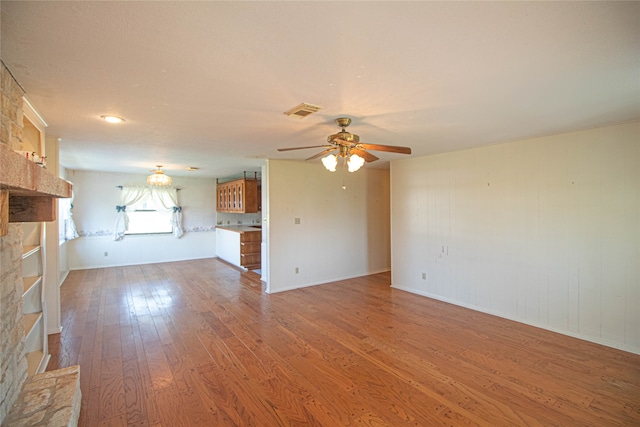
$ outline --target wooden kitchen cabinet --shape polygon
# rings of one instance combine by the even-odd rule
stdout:
[[[216,255],[220,258],[234,265],[251,270],[260,268],[261,264],[261,247],[262,231],[256,227],[246,226],[233,226],[229,227],[216,227]]]
[[[217,201],[217,212],[242,213],[255,213],[259,212],[259,203],[258,180],[253,179],[243,178],[223,183],[217,183],[216,193]]]
[[[251,232],[244,231],[240,237],[240,254],[241,258],[240,262],[242,266],[248,269],[256,269],[261,267],[261,249],[262,231],[249,231]]]

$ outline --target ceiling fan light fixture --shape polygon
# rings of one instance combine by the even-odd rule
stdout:
[[[327,170],[331,172],[335,172],[336,170],[337,162],[338,164],[337,156],[333,154],[331,154],[321,159],[324,166]]]
[[[163,165],[157,165],[158,169],[151,171],[154,173],[147,177],[147,184],[154,186],[168,186],[172,185],[172,178],[167,175],[160,169]]]
[[[358,170],[363,166],[365,162],[364,158],[363,158],[356,154],[352,154],[347,161],[348,171],[350,172],[354,172]]]
[[[346,127],[350,125],[351,119],[347,117],[340,117],[335,120],[336,124],[341,127],[341,131],[335,134],[328,136],[326,145],[303,146],[284,148],[278,148],[278,151],[286,151],[313,148],[323,148],[324,150],[306,159],[311,160],[321,158],[323,164],[327,170],[335,172],[339,157],[343,160],[343,165],[348,168],[349,172],[354,172],[358,170],[367,162],[370,163],[380,159],[367,150],[372,150],[404,154],[411,154],[411,147],[406,147],[366,143],[361,143],[359,136],[346,131]],[[337,155],[335,154],[321,157],[332,151],[337,151]]]

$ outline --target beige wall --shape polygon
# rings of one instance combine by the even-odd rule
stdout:
[[[487,147],[394,162],[391,167],[392,215],[392,286],[581,338],[640,353],[640,122],[626,124],[520,141]]]
[[[389,270],[390,266],[389,213],[389,171],[366,167],[354,173],[339,170],[333,173],[326,171],[320,162],[309,162],[270,160],[266,169],[269,190],[266,213],[269,226],[269,292],[276,292]],[[295,224],[295,218],[300,218],[300,224]],[[347,189],[342,190],[343,182]]]
[[[215,257],[215,234],[214,229],[216,222],[215,179],[173,176],[174,186],[181,189],[178,193],[178,200],[182,207],[184,235],[178,240],[171,234],[126,236],[122,241],[114,241],[113,233],[116,216],[115,206],[120,204],[120,190],[117,186],[132,186],[141,185],[146,182],[146,175],[141,175],[91,171],[79,171],[67,170],[67,178],[74,183],[74,202],[73,215],[80,237],[67,243],[69,269],[73,270],[174,261]]]

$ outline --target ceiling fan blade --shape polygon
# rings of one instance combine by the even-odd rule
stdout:
[[[304,160],[312,160],[321,157],[330,152],[336,149],[336,147],[331,147],[333,148],[329,148],[317,154],[306,159]]]
[[[379,159],[379,158],[372,154],[364,150],[356,149],[351,149],[350,152],[352,154],[356,154],[364,159],[367,163],[375,161]]]
[[[372,144],[362,143],[358,146],[364,149],[388,152],[404,154],[411,154],[411,148],[407,147],[394,146],[386,145]]]
[[[332,147],[334,146],[324,145],[315,145],[313,146],[296,147],[286,148],[279,148],[276,150],[281,151],[287,151],[303,149],[316,148],[323,148]]]

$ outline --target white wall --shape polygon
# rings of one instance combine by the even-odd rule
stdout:
[[[391,166],[392,218],[392,280],[395,287],[640,354],[640,123],[626,124],[426,157],[395,161]]]
[[[60,287],[69,273],[68,246],[68,242],[64,240],[64,232],[60,228],[61,224],[63,229],[64,221],[60,221],[60,218],[62,218],[62,213],[60,209],[60,204],[58,204],[59,234],[58,238],[59,246],[59,275],[58,282]],[[59,165],[59,176],[64,179],[68,180],[67,174],[67,170],[63,167]]]
[[[47,308],[46,313],[46,330],[48,334],[53,334],[58,333],[62,330],[60,304],[60,264],[61,260],[60,253],[60,237],[59,233],[60,225],[60,216],[56,214],[56,220],[44,223],[45,235],[45,248],[44,285],[46,304]],[[47,136],[45,139],[45,152],[47,159],[47,166],[49,171],[54,174],[61,177],[63,171],[59,164],[59,138]],[[58,211],[59,201],[56,201],[56,208]],[[66,254],[67,253],[63,253],[63,258]]]
[[[73,213],[77,228],[82,237],[68,242],[68,259],[70,270],[160,262],[215,257],[215,226],[216,222],[215,201],[215,180],[173,176],[174,186],[181,189],[178,193],[179,202],[183,208],[183,225],[186,233],[178,240],[171,235],[135,235],[127,236],[121,241],[113,241],[113,234],[116,211],[115,206],[120,204],[120,189],[116,186],[145,185],[146,175],[136,175],[89,171],[73,171],[69,170],[66,177],[74,183],[74,192],[75,196]]]
[[[389,171],[365,168],[355,173],[339,171],[333,173],[327,172],[319,162],[307,162],[269,160],[266,171],[269,188],[266,213],[269,226],[269,265],[268,276],[269,292],[276,292],[385,271],[390,268],[389,211]],[[295,224],[295,218],[300,218],[300,224]],[[342,190],[343,178],[347,189]]]

